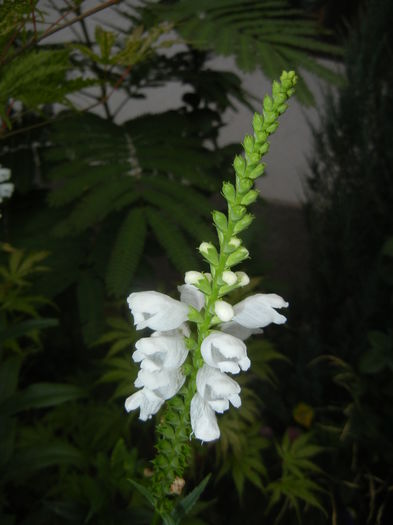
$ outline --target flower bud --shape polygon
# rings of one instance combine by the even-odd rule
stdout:
[[[267,127],[267,132],[270,134],[274,133],[278,127],[279,123],[278,122],[274,122],[274,123]]]
[[[266,95],[264,98],[263,103],[263,107],[266,112],[268,112],[272,111],[273,107],[273,101],[269,95]]]
[[[224,182],[222,186],[222,192],[224,196],[229,203],[234,203],[236,198],[236,194],[235,187],[229,182]]]
[[[212,243],[208,242],[202,242],[200,246],[199,245],[199,250],[202,255],[209,263],[213,265],[217,265],[218,263],[218,255],[217,251],[215,247]]]
[[[253,128],[256,134],[259,131],[261,131],[263,127],[263,117],[261,114],[255,113],[253,119]]]
[[[259,177],[259,176],[263,174],[265,166],[263,164],[259,163],[248,175],[249,178],[251,179],[255,179]]]
[[[186,284],[193,285],[197,285],[200,280],[204,279],[204,277],[202,273],[197,271],[187,271],[185,274],[185,278],[184,280]]]
[[[249,214],[246,214],[243,218],[238,221],[234,226],[234,233],[236,234],[242,231],[248,227],[254,219],[253,215]]]
[[[245,160],[244,158],[238,155],[238,156],[235,157],[234,162],[234,168],[236,172],[239,176],[243,176],[246,165]]]
[[[217,300],[215,303],[214,309],[215,313],[219,319],[223,322],[227,322],[233,319],[234,313],[232,306],[228,303],[222,300]]]
[[[234,249],[238,248],[241,244],[241,240],[239,238],[235,237],[231,237],[231,238],[228,243],[229,247],[233,249]]]
[[[246,135],[244,139],[244,141],[243,145],[245,150],[247,154],[251,154],[253,150],[254,146],[254,138],[250,135]]]
[[[244,177],[246,178],[238,179],[237,180],[237,188],[240,193],[245,193],[251,189],[253,185],[253,180],[249,179],[251,178]]]
[[[226,264],[229,267],[233,266],[241,262],[246,259],[249,255],[249,251],[244,247],[240,247],[234,252],[228,256]]]
[[[261,156],[267,153],[269,149],[269,143],[267,142],[263,144],[260,148],[259,152]]]
[[[212,212],[213,220],[217,228],[218,229],[225,233],[227,229],[228,225],[227,222],[227,218],[225,214],[219,211],[215,210]]]
[[[232,286],[236,283],[238,279],[236,274],[234,272],[227,270],[225,271],[224,271],[222,275],[222,279],[224,283],[230,286]]]
[[[248,156],[250,166],[251,165],[259,163],[260,159],[260,154],[256,152],[255,152]]]
[[[236,206],[231,207],[229,213],[232,220],[236,221],[240,219],[244,216],[246,212],[246,208],[245,207],[240,205],[236,205]]]
[[[241,201],[242,205],[248,206],[249,205],[256,201],[259,195],[259,192],[256,190],[251,190],[243,197]]]
[[[236,274],[238,281],[239,286],[246,286],[249,284],[250,280],[248,276],[245,272],[241,271],[237,272],[236,273]]]

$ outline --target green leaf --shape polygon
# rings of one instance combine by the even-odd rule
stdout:
[[[138,491],[147,501],[154,509],[155,507],[155,503],[154,498],[150,491],[145,487],[134,480],[130,479],[127,480],[138,490]]]
[[[125,297],[129,291],[133,278],[142,254],[145,241],[146,231],[146,223],[144,213],[142,208],[138,208],[129,212],[119,229],[111,254],[107,268],[106,279],[106,284],[109,292],[118,297]]]
[[[36,383],[31,385],[24,390],[16,394],[2,404],[1,409],[8,414],[14,414],[24,410],[46,408],[56,406],[60,404],[78,399],[85,396],[86,392],[81,388],[74,385],[58,383]]]
[[[0,333],[0,342],[2,342],[11,339],[16,339],[27,335],[33,331],[40,330],[51,327],[58,326],[58,320],[51,318],[37,318],[39,319],[28,320],[13,326],[1,332]]]
[[[27,476],[38,470],[50,467],[58,467],[64,465],[73,465],[77,467],[82,465],[84,460],[81,452],[67,442],[57,441],[19,449],[17,454],[14,454],[12,461],[9,462],[6,477],[9,480],[19,480],[23,477]]]

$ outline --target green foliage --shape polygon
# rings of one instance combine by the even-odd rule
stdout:
[[[69,104],[66,96],[71,93],[92,85],[94,81],[81,78],[67,79],[67,75],[70,69],[69,52],[65,50],[41,50],[28,52],[18,60],[12,62],[2,68],[2,74],[0,82],[0,116],[11,128],[11,123],[7,114],[7,103],[9,99],[17,100],[32,110],[37,109],[43,104],[48,104],[56,102]]]
[[[300,510],[300,501],[325,513],[317,495],[321,492],[320,486],[310,478],[311,475],[320,473],[320,468],[311,460],[318,454],[322,452],[322,448],[316,445],[311,442],[312,437],[309,433],[301,435],[291,442],[287,432],[284,436],[281,444],[276,446],[278,454],[282,462],[282,474],[280,478],[268,484],[266,489],[270,495],[269,507],[281,502],[281,499],[284,499],[283,509],[290,508],[294,508],[300,524],[302,521]]]
[[[199,2],[197,8],[185,0],[180,0],[167,5],[162,2],[160,7],[147,3],[143,13],[143,20],[170,20],[186,42],[199,49],[212,50],[218,54],[235,56],[238,67],[247,72],[260,68],[272,80],[278,77],[283,69],[296,69],[303,68],[331,82],[339,83],[343,80],[337,73],[317,62],[309,53],[310,51],[327,56],[341,56],[342,49],[323,40],[329,33],[319,26],[301,10],[292,8],[288,2],[282,0],[248,1],[220,0],[213,2],[206,0]],[[296,94],[304,104],[314,104],[314,98],[305,80],[300,80]]]

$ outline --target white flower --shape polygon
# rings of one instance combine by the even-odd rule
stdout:
[[[217,422],[215,412],[203,398],[197,392],[191,400],[190,411],[191,426],[196,438],[202,441],[209,442],[218,439],[220,435],[220,431]]]
[[[234,310],[230,304],[222,300],[217,300],[214,306],[214,310],[217,316],[221,321],[225,322],[229,321],[233,318],[234,314]]]
[[[187,320],[189,309],[187,305],[168,296],[159,292],[151,291],[131,293],[127,300],[129,306],[131,310],[137,330],[148,327],[154,330],[162,331],[166,331],[178,328],[181,325]]]
[[[154,372],[145,369],[141,369],[138,374],[137,378],[134,383],[135,387],[140,388],[144,387],[149,390],[162,399],[169,399],[175,395],[184,383],[185,378],[180,369],[164,369]]]
[[[10,169],[1,167],[1,164],[0,166],[0,183],[2,183],[5,181],[9,180],[11,175],[11,171]]]
[[[205,295],[199,290],[191,284],[186,284],[184,285],[178,286],[178,290],[180,293],[180,298],[181,302],[193,307],[199,311],[204,307],[205,303]]]
[[[222,372],[205,364],[198,371],[196,379],[197,390],[199,394],[209,405],[215,412],[222,413],[229,408],[229,402],[237,408],[241,406],[241,400],[239,396],[241,389],[237,382]]]
[[[125,402],[125,406],[127,413],[140,407],[140,414],[139,418],[144,421],[151,418],[152,416],[158,412],[164,402],[164,399],[156,394],[152,391],[146,388],[144,388],[136,392],[127,398]]]
[[[227,372],[237,374],[241,370],[246,371],[250,366],[250,361],[247,355],[246,346],[243,341],[231,335],[217,331],[213,332],[204,339],[201,345],[201,353],[205,363],[212,367],[217,368],[222,372]]]
[[[288,304],[283,298],[276,294],[256,294],[234,305],[234,314],[233,321],[247,328],[252,329],[263,328],[271,323],[282,324],[286,322],[286,317],[276,312],[275,308],[279,308],[288,307]]]
[[[136,350],[133,354],[133,360],[136,362],[141,362],[141,368],[153,372],[163,369],[178,368],[184,363],[188,353],[183,335],[152,335],[154,336],[139,339],[135,345]]]

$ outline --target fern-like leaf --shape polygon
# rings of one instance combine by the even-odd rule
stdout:
[[[107,269],[106,278],[106,284],[109,292],[118,297],[125,296],[129,289],[132,282],[133,276],[137,268],[144,247],[146,232],[146,223],[144,213],[142,208],[135,208],[128,214],[120,227],[112,250]]]

